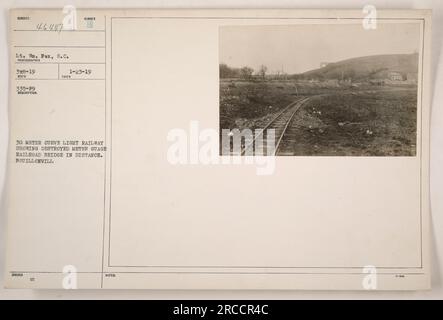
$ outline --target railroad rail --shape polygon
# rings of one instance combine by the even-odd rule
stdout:
[[[304,103],[311,98],[307,97],[298,99],[287,106],[281,111],[271,120],[266,124],[264,128],[260,130],[258,134],[256,134],[250,143],[246,145],[242,150],[241,155],[246,155],[246,152],[252,148],[252,155],[256,154],[254,148],[257,138],[261,137],[263,141],[263,151],[262,155],[271,155],[267,153],[267,135],[263,134],[269,129],[275,129],[275,137],[277,142],[275,143],[274,150],[272,155],[277,155],[277,153],[286,131],[290,125],[295,115],[300,108]]]

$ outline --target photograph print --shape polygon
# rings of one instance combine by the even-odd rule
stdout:
[[[420,38],[420,24],[409,22],[379,22],[375,29],[365,29],[360,21],[354,23],[330,24],[221,26],[219,32],[219,102],[220,154],[296,156],[415,156],[417,148],[417,103],[419,76]],[[235,141],[240,141],[240,147],[234,148]]]

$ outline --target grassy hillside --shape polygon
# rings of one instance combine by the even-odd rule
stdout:
[[[316,79],[320,80],[329,79],[335,79],[350,78],[353,80],[380,79],[387,78],[388,73],[394,71],[404,74],[411,73],[416,73],[418,70],[418,54],[403,54],[381,55],[361,57],[349,59],[333,63],[330,63],[324,67],[306,72],[300,75],[306,79]]]

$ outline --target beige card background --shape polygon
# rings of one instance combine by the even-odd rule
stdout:
[[[25,267],[30,264],[41,270],[59,270],[66,260],[80,261],[80,271],[101,270],[102,234],[94,232],[101,226],[103,216],[96,214],[103,202],[93,201],[105,193],[112,201],[112,226],[109,225],[110,210],[105,211],[105,243],[111,240],[109,248],[104,247],[104,259],[112,266],[146,265],[195,266],[220,266],[301,267],[357,267],[358,273],[363,265],[374,264],[388,268],[419,267],[421,262],[419,218],[416,214],[420,207],[419,158],[278,158],[274,175],[267,177],[256,176],[254,166],[195,166],[173,167],[164,159],[168,145],[165,138],[168,130],[175,127],[187,129],[190,120],[199,120],[203,127],[217,127],[218,113],[218,21],[191,22],[142,19],[115,19],[112,23],[112,63],[112,78],[105,83],[113,89],[106,91],[108,113],[105,124],[100,100],[90,103],[95,96],[82,95],[84,109],[70,114],[70,122],[62,121],[70,110],[68,101],[61,116],[52,122],[54,126],[33,127],[41,113],[25,114],[30,123],[19,128],[25,132],[31,128],[37,135],[49,136],[57,129],[65,135],[87,139],[92,136],[103,138],[106,129],[109,137],[112,127],[112,177],[104,189],[98,178],[105,175],[100,161],[85,164],[73,163],[57,167],[60,172],[55,181],[59,197],[38,204],[47,212],[53,212],[47,231],[36,227],[42,220],[32,215],[35,202],[15,201],[26,214],[11,222],[30,227],[16,236],[14,244],[39,238],[39,244],[27,248],[29,254],[12,255],[15,266]],[[182,286],[212,287],[217,286],[233,287],[240,280],[245,288],[309,287],[335,288],[340,284],[357,289],[356,285],[361,283],[361,275],[346,278],[322,275],[308,281],[299,275],[254,275],[252,281],[249,277],[203,276],[182,280],[168,276],[139,278],[123,275],[119,287],[151,285],[173,287],[178,283]],[[20,184],[21,198],[36,199],[36,188]],[[50,259],[34,259],[32,254],[55,250],[59,253],[56,262]],[[405,285],[386,274],[386,285],[401,288]],[[51,178],[55,174],[43,170],[37,174],[48,178],[43,187],[51,188]],[[43,234],[54,233],[53,223],[60,226],[53,237],[66,237],[64,241],[56,242]],[[176,30],[191,31],[192,37],[173,38]],[[165,67],[177,71],[177,78],[166,77]],[[155,62],[164,61],[166,51],[172,64],[165,66]],[[67,98],[71,89],[67,89],[54,94]],[[84,281],[94,286],[96,276],[86,277]],[[23,180],[36,172],[22,172]],[[349,234],[349,229],[358,232],[357,239]],[[192,83],[185,78],[190,72],[194,75]],[[82,234],[81,242],[75,242],[76,234]],[[163,112],[173,105],[175,113]],[[65,185],[57,182],[63,173]],[[416,282],[407,277],[406,286]],[[111,167],[108,162],[106,169],[110,178]],[[68,208],[62,214],[55,207]],[[106,267],[103,271],[124,270]],[[99,107],[91,113],[91,103]],[[277,20],[259,23],[284,23]],[[81,223],[89,220],[87,228]],[[112,180],[112,199],[109,187]],[[97,83],[97,90],[105,90]],[[192,201],[198,194],[199,202]],[[281,199],[292,199],[289,204]],[[259,268],[267,273],[270,268]],[[156,88],[149,92],[145,87]],[[175,95],[169,94],[172,86]],[[71,240],[73,246],[65,247]],[[429,258],[425,249],[425,261]],[[78,174],[83,168],[84,176]]]
[[[279,266],[358,267],[369,265],[392,267],[421,266],[420,195],[420,158],[338,157],[277,157],[274,175],[257,176],[253,165],[195,165],[173,166],[164,158],[170,145],[164,138],[172,128],[188,128],[191,120],[197,120],[202,128],[218,128],[218,39],[217,35],[220,25],[288,24],[287,20],[228,20],[217,21],[174,19],[113,19],[112,31],[113,61],[112,72],[112,226],[111,233],[112,247],[111,265]],[[150,243],[149,250],[139,242]],[[313,23],[324,23],[328,21],[317,20]],[[135,74],[126,70],[138,70]],[[403,227],[399,230],[399,220]]]

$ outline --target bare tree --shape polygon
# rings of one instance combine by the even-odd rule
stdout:
[[[268,69],[265,65],[261,65],[259,69],[259,72],[258,73],[262,78],[264,81],[267,72],[268,70]]]
[[[242,79],[248,80],[252,78],[252,75],[254,71],[252,68],[245,66],[246,67],[241,68],[240,73]]]

